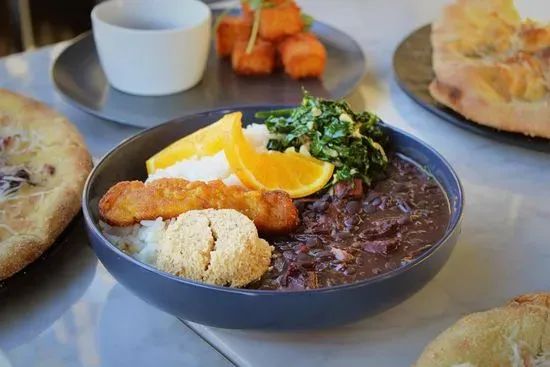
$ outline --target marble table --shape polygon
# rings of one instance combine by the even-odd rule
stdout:
[[[304,9],[315,17],[347,32],[355,37],[367,54],[368,72],[360,87],[348,97],[354,107],[372,109],[386,121],[414,134],[440,151],[456,169],[464,185],[466,196],[465,222],[459,242],[447,265],[431,282],[404,303],[375,317],[336,330],[311,333],[268,333],[220,330],[180,321],[142,302],[117,283],[97,260],[85,241],[75,244],[59,264],[33,286],[0,300],[0,366],[170,366],[405,366],[411,364],[429,341],[463,314],[496,306],[521,293],[550,289],[550,261],[550,194],[550,156],[497,143],[451,126],[417,106],[397,86],[393,79],[391,69],[392,52],[405,34],[435,18],[445,1],[426,0],[301,0]],[[65,43],[31,52],[14,55],[0,60],[0,87],[13,89],[46,102],[69,117],[84,135],[93,155],[99,157],[120,141],[139,130],[93,117],[74,108],[62,100],[52,86],[49,74],[50,65]],[[523,13],[550,20],[550,9],[545,9],[544,0],[526,0],[518,2]]]

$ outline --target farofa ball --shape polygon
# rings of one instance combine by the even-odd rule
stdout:
[[[207,209],[186,212],[170,223],[159,242],[156,265],[159,269],[175,275],[193,280],[221,286],[242,287],[258,279],[268,270],[271,261],[272,249],[266,241],[259,238],[257,230],[253,222],[243,214],[233,209]]]

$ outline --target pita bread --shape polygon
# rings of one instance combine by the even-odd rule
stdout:
[[[481,367],[498,366],[521,367],[550,366],[550,293],[534,293],[516,297],[505,306],[469,315],[462,318],[455,324],[441,334],[426,347],[414,367]]]
[[[86,179],[92,167],[92,162],[83,139],[77,130],[67,119],[44,104],[0,88],[0,280],[6,279],[19,271],[42,255],[52,244],[79,211],[81,206],[81,194]]]
[[[546,138],[550,138],[550,26],[540,24],[530,20],[522,21],[511,0],[457,0],[455,3],[446,7],[441,18],[432,24],[431,42],[433,49],[432,61],[436,77],[430,86],[430,93],[436,100],[475,122],[501,130]]]

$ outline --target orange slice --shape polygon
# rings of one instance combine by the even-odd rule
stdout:
[[[227,134],[233,123],[231,116],[227,115],[216,122],[193,133],[171,144],[150,158],[146,162],[146,168],[149,175],[159,169],[168,167],[179,161],[190,158],[194,156],[212,156],[224,149],[225,141]]]
[[[308,196],[318,191],[326,185],[332,176],[334,168],[332,164],[294,152],[280,152],[274,151],[258,153],[247,141],[243,133],[241,120],[242,116],[241,112],[231,113],[232,124],[230,136],[226,141],[225,154],[234,174],[240,179],[243,184],[252,189],[284,190],[293,198]]]

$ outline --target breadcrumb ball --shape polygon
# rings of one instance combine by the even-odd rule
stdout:
[[[157,268],[180,277],[221,286],[242,287],[260,278],[268,269],[271,263],[272,247],[264,240],[259,238],[257,230],[253,222],[243,214],[233,209],[208,209],[190,211],[180,215],[177,219],[169,223],[159,242],[156,263]]]

